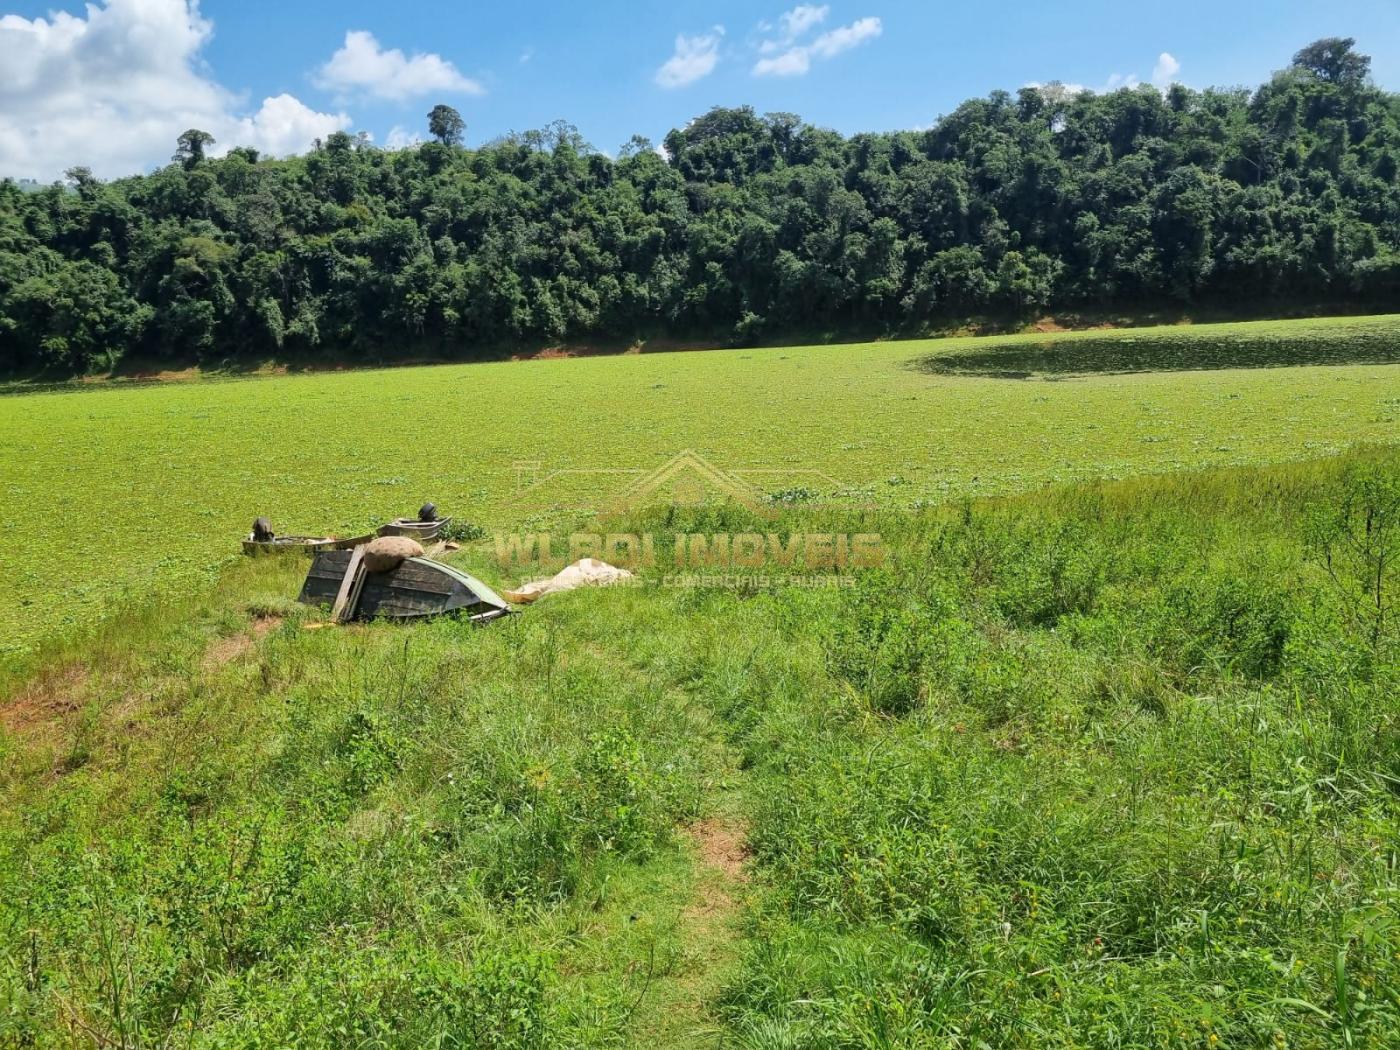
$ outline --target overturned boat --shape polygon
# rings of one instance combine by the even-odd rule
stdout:
[[[460,613],[475,622],[486,622],[510,614],[509,604],[486,585],[449,565],[419,557],[409,558],[386,572],[369,572],[363,561],[364,549],[323,551],[315,556],[298,599],[305,604],[331,606],[331,619],[337,622],[362,621],[379,618],[410,619]]]

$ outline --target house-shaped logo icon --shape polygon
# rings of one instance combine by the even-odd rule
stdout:
[[[607,509],[613,512],[627,511],[654,504],[693,506],[714,503],[736,503],[757,511],[765,510],[763,493],[742,478],[716,467],[693,450],[686,449],[636,480],[609,502]]]
[[[512,465],[516,475],[516,507],[534,513],[574,511],[621,513],[649,506],[689,506],[737,504],[764,515],[776,515],[779,509],[767,494],[768,489],[785,485],[809,499],[842,491],[845,486],[827,474],[808,468],[746,468],[739,472],[721,469],[692,449],[683,450],[653,469],[610,467],[580,467],[549,469],[540,461],[518,461]]]

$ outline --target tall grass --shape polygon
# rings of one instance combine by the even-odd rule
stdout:
[[[662,1042],[656,1003],[679,1003],[697,984],[683,826],[723,809],[741,814],[752,854],[729,921],[743,923],[735,963],[703,1008],[730,1044],[755,1047],[994,1046],[1390,1046],[1400,1021],[1399,721],[1392,540],[1400,457],[1381,451],[1308,464],[1059,489],[1013,500],[852,517],[794,502],[780,527],[881,531],[893,557],[846,589],[715,589],[648,586],[557,596],[486,630],[461,623],[309,629],[310,613],[287,605],[301,566],[268,558],[232,567],[213,590],[121,627],[84,672],[57,665],[20,694],[31,712],[0,737],[0,1046],[599,1046]],[[739,531],[750,512],[729,508],[638,516],[635,530]]]

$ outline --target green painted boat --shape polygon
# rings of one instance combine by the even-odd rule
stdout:
[[[304,604],[332,606],[339,622],[381,619],[413,619],[443,615],[461,614],[476,622],[486,622],[510,614],[510,605],[486,584],[446,564],[424,558],[409,558],[391,571],[376,573],[363,570],[356,551],[334,551],[316,553],[298,599]],[[353,570],[354,578],[346,580]]]

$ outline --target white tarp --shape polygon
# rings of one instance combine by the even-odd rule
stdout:
[[[551,578],[533,581],[525,584],[518,590],[502,590],[501,594],[509,601],[518,604],[529,604],[547,594],[574,589],[585,586],[604,586],[633,579],[633,573],[592,558],[586,558],[568,566]]]

